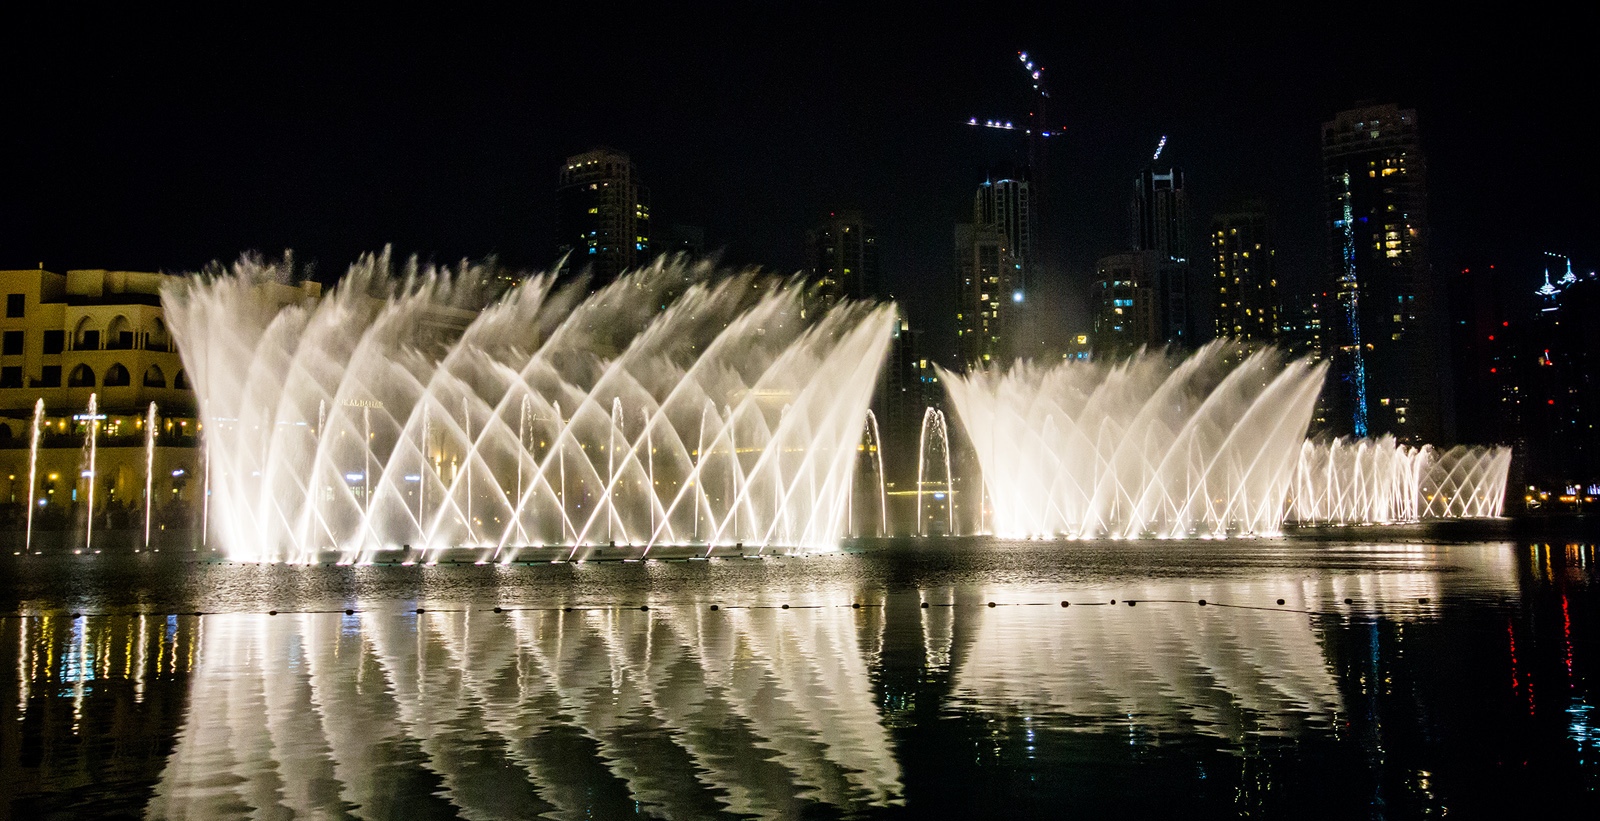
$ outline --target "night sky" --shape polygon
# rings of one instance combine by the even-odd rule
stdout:
[[[1139,14],[1107,19],[1105,8],[969,4],[959,13],[835,4],[771,10],[749,5],[641,16],[607,5],[602,14],[468,19],[244,16],[232,8],[163,19],[143,14],[13,27],[0,84],[0,266],[186,271],[254,249],[274,256],[287,247],[329,281],[360,253],[383,247],[441,262],[494,255],[513,268],[542,269],[554,261],[555,176],[564,157],[603,143],[629,152],[651,193],[657,233],[674,221],[702,227],[727,261],[789,273],[803,266],[804,231],[831,208],[860,207],[878,227],[889,285],[938,352],[953,338],[952,224],[970,213],[974,185],[1021,151],[1014,135],[964,126],[969,117],[1022,119],[1029,97],[1018,49],[1044,66],[1062,136],[1051,149],[1053,211],[1045,225],[1062,263],[1029,297],[1064,329],[1081,330],[1081,303],[1095,258],[1125,248],[1131,178],[1165,133],[1168,157],[1187,173],[1197,235],[1214,212],[1249,196],[1266,202],[1277,225],[1283,279],[1309,288],[1322,268],[1319,124],[1362,100],[1417,108],[1427,159],[1436,269],[1498,263],[1517,290],[1536,286],[1544,249],[1570,254],[1583,270],[1600,266],[1600,184],[1591,132],[1579,127],[1597,96],[1588,21],[1551,16],[1529,21],[1470,15],[1459,5],[1443,17],[1350,4],[1261,13],[1139,7]]]

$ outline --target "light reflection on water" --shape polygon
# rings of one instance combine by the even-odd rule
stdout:
[[[1483,756],[1520,756],[1543,777],[1567,772],[1592,795],[1597,783],[1588,678],[1595,662],[1593,546],[1322,545],[1258,567],[1176,566],[1136,552],[1102,565],[1013,572],[1004,564],[952,570],[957,561],[852,556],[817,565],[587,568],[582,598],[549,605],[554,587],[516,586],[519,570],[439,570],[422,577],[447,583],[349,602],[358,612],[279,604],[283,613],[95,614],[76,619],[41,595],[26,600],[26,618],[0,618],[0,663],[17,671],[0,702],[0,784],[16,817],[70,810],[89,817],[123,811],[158,819],[244,816],[554,818],[827,817],[1019,806],[1139,806],[1130,789],[1192,804],[1203,816],[1310,806],[1327,797],[1420,812],[1463,807],[1484,771],[1524,784],[1471,749],[1452,760],[1442,739],[1485,735]],[[315,568],[300,573],[308,605],[327,603],[322,577],[347,571]],[[712,574],[700,595],[685,582],[687,572]],[[1117,761],[1104,742],[1136,753]]]

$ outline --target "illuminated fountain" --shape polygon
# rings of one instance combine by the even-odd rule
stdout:
[[[1252,354],[1234,367],[1226,359],[1229,348],[1213,343],[1183,361],[1152,352],[1112,364],[1071,361],[1048,367],[1022,362],[1009,369],[941,374],[983,474],[993,532],[1004,537],[1128,538],[1146,536],[1175,537],[1277,533],[1281,527],[1297,459],[1322,382],[1324,367],[1286,358],[1271,349]]]
[[[583,546],[631,545],[640,556],[662,545],[815,550],[833,548],[848,526],[854,468],[873,384],[886,352],[894,315],[890,308],[845,303],[821,315],[805,311],[798,283],[752,274],[718,276],[709,266],[663,265],[628,275],[589,296],[580,286],[556,289],[550,277],[533,277],[481,310],[488,269],[393,271],[386,255],[363,258],[327,296],[278,301],[265,296],[292,280],[289,266],[250,260],[169,286],[163,297],[197,394],[206,442],[209,523],[231,557],[242,560],[307,562],[332,549],[345,561],[371,560],[376,551],[412,544],[433,561],[446,547],[478,547],[484,560],[509,560],[519,547],[560,545],[562,557],[576,557]]]
[[[1306,433],[1326,367],[1288,358],[1268,347],[1235,364],[1228,359],[1233,346],[1214,342],[1182,361],[1164,354],[1146,353],[1115,363],[1064,362],[1051,368],[1022,363],[1005,370],[942,375],[982,472],[993,533],[1004,537],[1135,538],[1280,534],[1285,522],[1312,524],[1398,523],[1440,518],[1491,517],[1501,515],[1511,453],[1500,447],[1410,448],[1392,438],[1307,442]]]
[[[1418,449],[1398,443],[1392,436],[1373,439],[1304,443],[1296,472],[1291,519],[1301,522],[1342,524],[1402,522],[1436,518],[1498,517],[1502,511],[1511,457],[1510,448],[1457,446],[1441,452],[1429,446]]]

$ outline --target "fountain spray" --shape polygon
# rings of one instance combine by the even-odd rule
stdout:
[[[31,431],[30,444],[29,477],[27,528],[25,542],[25,549],[31,553],[31,536],[33,519],[35,511],[35,499],[38,449],[45,406],[42,397],[36,401]]]
[[[151,541],[151,525],[154,458],[157,420],[157,407],[155,402],[151,402],[147,410],[145,446],[146,452],[144,499],[145,503],[144,528],[144,549],[149,550]]]
[[[92,535],[94,512],[94,500],[96,480],[97,440],[99,416],[97,406],[97,394],[91,393],[87,408],[88,425],[86,446],[88,455],[88,481],[86,536],[85,549],[92,549]]]

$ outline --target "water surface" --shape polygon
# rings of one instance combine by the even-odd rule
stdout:
[[[829,557],[514,566],[310,567],[236,565],[175,555],[18,557],[0,569],[0,748],[0,793],[10,817],[801,818],[1052,817],[1101,812],[1208,817],[1414,817],[1595,806],[1600,769],[1591,721],[1597,620],[1593,543],[1447,540],[1417,529],[1362,529],[1300,541],[1008,543],[979,539],[866,543]]]

